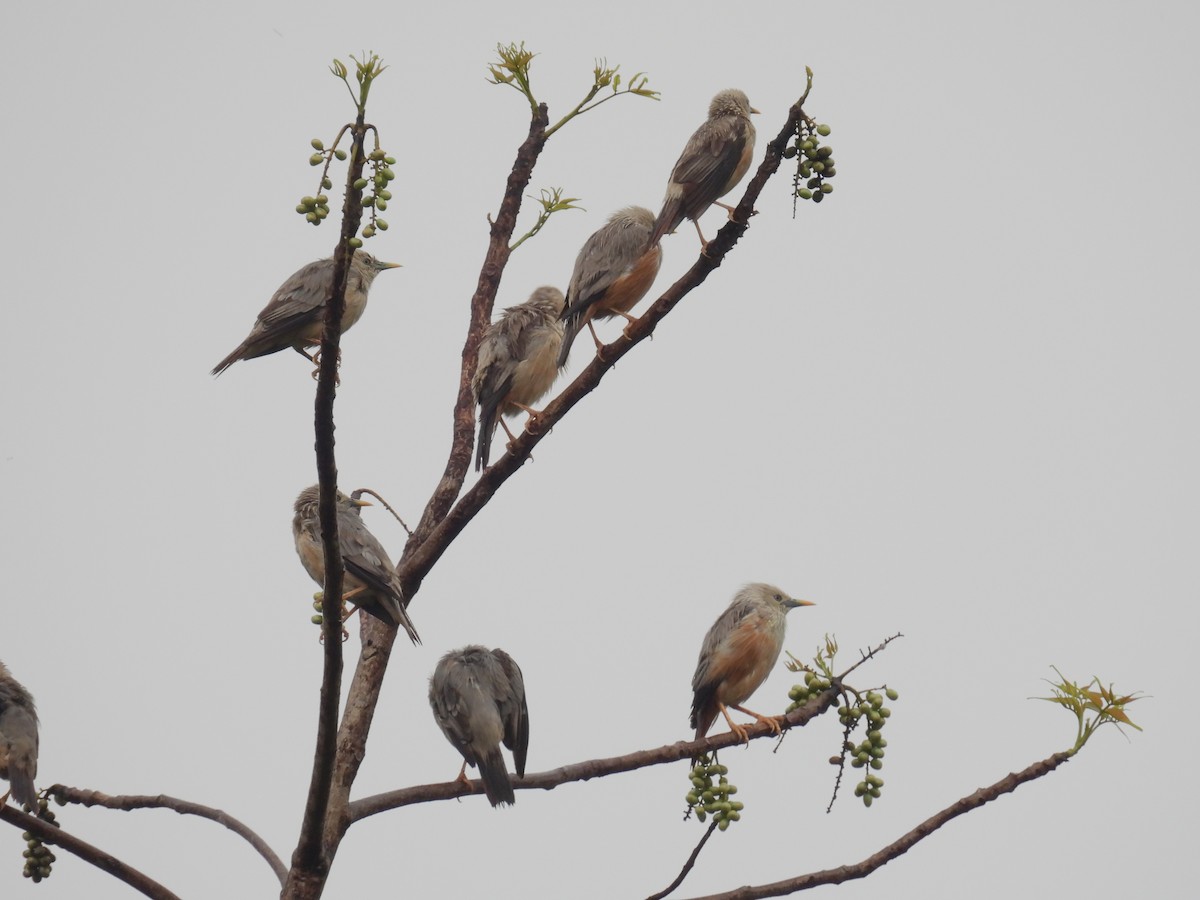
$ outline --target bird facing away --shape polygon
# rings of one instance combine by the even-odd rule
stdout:
[[[606,224],[589,237],[578,254],[567,292],[566,308],[563,314],[566,330],[558,357],[558,367],[564,366],[577,333],[586,323],[598,348],[602,346],[591,323],[594,318],[604,319],[619,315],[631,322],[637,321],[627,314],[647,293],[655,280],[662,261],[662,249],[650,241],[654,220],[653,213],[642,207],[630,206],[613,213]]]
[[[654,225],[650,243],[657,244],[663,235],[673,231],[685,218],[692,219],[703,246],[708,244],[699,228],[698,219],[712,204],[717,203],[732,215],[733,208],[717,201],[736,186],[748,170],[753,154],[756,132],[749,115],[757,113],[742,90],[731,89],[719,92],[711,102],[707,119],[692,135],[672,170],[662,208]]]
[[[512,442],[516,439],[503,421],[503,416],[514,416],[523,410],[534,420],[539,412],[530,407],[548,392],[558,374],[556,361],[563,336],[564,326],[560,319],[564,306],[563,293],[555,287],[543,286],[535,290],[526,302],[506,309],[501,318],[489,326],[481,342],[477,367],[471,384],[480,409],[479,432],[475,466],[477,471],[488,466],[491,440],[499,422]]]
[[[440,659],[430,680],[429,699],[435,720],[447,739],[465,758],[457,779],[466,782],[465,770],[468,763],[479,769],[486,795],[492,806],[515,803],[515,797],[500,749],[501,740],[512,752],[517,775],[524,776],[529,737],[529,718],[522,673],[515,661],[503,650],[471,645],[447,653]]]
[[[320,344],[326,306],[333,290],[334,259],[326,258],[307,264],[287,279],[259,314],[247,338],[212,370],[213,375],[219,375],[237,360],[248,360],[277,352],[290,347],[312,360],[305,347]],[[345,308],[342,319],[342,332],[349,330],[362,316],[366,306],[368,292],[377,274],[385,269],[396,268],[400,264],[383,262],[358,249],[351,259],[345,295]]]
[[[807,601],[793,599],[777,587],[763,583],[753,583],[740,588],[729,606],[718,618],[705,637],[692,681],[693,696],[691,723],[697,740],[705,737],[719,712],[724,715],[732,731],[744,742],[748,741],[747,730],[731,720],[727,707],[731,707],[770,725],[778,733],[780,729],[779,718],[763,716],[741,706],[765,680],[779,657],[785,636],[787,611],[792,608],[815,605]]]
[[[37,793],[33,780],[37,772],[38,742],[38,720],[33,699],[29,692],[13,678],[6,666],[0,661],[0,776],[10,782],[10,792],[0,797],[1,808],[9,796],[31,810],[37,802]]]
[[[343,601],[353,600],[358,608],[393,627],[403,627],[414,644],[420,644],[420,639],[405,608],[403,591],[395,569],[383,547],[362,521],[360,507],[372,505],[367,501],[353,500],[339,491],[336,500],[340,547],[345,572]],[[319,485],[314,485],[300,492],[294,504],[293,533],[297,552],[308,574],[320,585],[325,585],[325,567],[318,508],[319,500]]]

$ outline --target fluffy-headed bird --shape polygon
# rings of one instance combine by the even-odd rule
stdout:
[[[259,314],[247,338],[212,370],[213,376],[218,375],[238,360],[247,360],[274,353],[290,347],[312,360],[304,347],[320,345],[326,306],[333,290],[334,259],[326,258],[307,264],[287,279]],[[351,328],[362,316],[366,306],[368,292],[377,273],[400,265],[395,263],[382,262],[364,251],[356,250],[351,260],[345,295],[345,307],[341,324],[343,333]]]
[[[514,416],[523,411],[535,419],[538,414],[531,406],[548,392],[558,374],[556,360],[563,337],[564,326],[560,319],[564,305],[564,295],[556,287],[542,286],[535,290],[526,302],[506,309],[501,318],[489,326],[481,342],[477,368],[471,384],[480,407],[479,430],[475,467],[477,471],[488,466],[491,441],[498,423],[503,426],[511,442],[516,439],[503,421],[503,416]]]
[[[365,612],[393,627],[403,627],[414,644],[420,644],[420,639],[406,610],[403,590],[394,567],[382,545],[367,528],[360,515],[360,507],[372,505],[367,501],[354,500],[338,491],[336,504],[340,546],[344,568],[343,601],[352,601]],[[305,569],[318,584],[323,586],[325,579],[324,555],[319,517],[319,485],[314,485],[300,492],[294,505],[293,532],[296,549]]]
[[[751,106],[746,94],[742,90],[730,89],[716,94],[710,104],[708,118],[692,135],[672,170],[662,209],[654,224],[651,242],[656,245],[663,235],[672,231],[686,218],[692,220],[703,246],[708,243],[699,228],[698,219],[715,202],[732,214],[733,208],[717,201],[736,186],[748,170],[753,154],[756,132],[749,115],[759,112]]]
[[[775,586],[763,583],[754,583],[742,587],[734,597],[730,605],[718,618],[705,637],[692,681],[693,696],[691,723],[697,740],[705,737],[719,712],[724,715],[731,729],[743,742],[748,741],[747,729],[733,722],[727,708],[731,707],[770,725],[777,733],[780,729],[778,717],[765,717],[741,706],[767,678],[781,653],[786,629],[786,613],[791,608],[815,605],[808,601],[794,599]]]
[[[662,261],[662,249],[650,240],[655,217],[648,209],[632,205],[614,213],[606,224],[589,237],[578,254],[568,288],[564,316],[566,330],[558,356],[558,367],[564,367],[576,334],[586,323],[599,350],[602,345],[591,323],[594,318],[606,319],[619,315],[631,322],[635,321],[628,313],[647,293],[655,280]]]
[[[38,720],[33,699],[29,692],[13,678],[6,666],[0,661],[0,776],[10,782],[10,791],[0,798],[1,807],[10,795],[13,799],[28,809],[33,809],[37,801],[37,792],[33,781],[37,773],[38,743]]]
[[[500,749],[501,742],[512,751],[516,773],[523,778],[529,741],[529,718],[522,673],[515,661],[503,650],[470,645],[443,655],[430,680],[429,699],[435,720],[448,740],[465,758],[457,780],[466,781],[465,772],[467,763],[478,767],[487,797],[492,806],[515,803],[515,796]]]

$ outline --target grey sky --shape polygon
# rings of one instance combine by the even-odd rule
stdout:
[[[529,772],[687,738],[689,683],[702,636],[741,583],[765,579],[819,605],[791,613],[788,649],[809,658],[825,632],[838,635],[845,663],[895,630],[906,635],[854,680],[897,687],[882,800],[867,811],[848,794],[825,816],[839,734],[833,716],[789,737],[774,756],[767,741],[724,756],[747,808],[742,822],[710,842],[681,898],[859,860],[956,799],[1073,743],[1072,718],[1026,697],[1044,694],[1051,667],[1155,695],[1130,709],[1145,734],[1102,733],[1065,769],[954,823],[868,880],[837,889],[837,897],[1184,897],[1197,822],[1185,756],[1200,735],[1186,707],[1197,616],[1196,289],[1196,7],[1187,3],[775,4],[658,3],[635,9],[533,2],[425,9],[369,3],[7,4],[1,13],[6,350],[0,362],[0,476],[5,593],[0,656],[39,701],[43,739],[40,779],[115,793],[166,793],[229,809],[288,857],[299,826],[313,744],[321,655],[308,604],[314,588],[291,547],[291,501],[314,478],[309,367],[292,352],[236,365],[215,382],[207,371],[241,340],[276,286],[303,263],[332,252],[335,225],[311,229],[291,209],[316,187],[308,140],[331,137],[353,110],[328,61],[371,48],[392,65],[371,96],[370,116],[399,162],[388,231],[368,248],[405,268],[380,275],[364,319],[346,338],[336,414],[342,487],[373,486],[413,521],[444,465],[466,313],[494,211],[529,114],[518,93],[483,80],[497,41],[522,40],[537,53],[534,89],[560,115],[586,91],[594,57],[649,74],[662,102],[622,97],[573,123],[549,142],[530,189],[559,186],[588,210],[562,214],[512,258],[496,305],[519,303],[540,283],[565,285],[578,247],[617,207],[658,207],[672,164],[717,89],[740,86],[759,110],[760,151],[815,69],[810,111],[831,126],[839,173],[831,200],[792,217],[786,173],[769,184],[747,235],[721,268],[559,426],[441,561],[410,609],[425,646],[397,646],[355,796],[454,777],[460,761],[428,712],[425,681],[444,650],[476,642],[508,649],[525,672],[532,724]],[[687,782],[682,764],[519,796],[514,809],[493,811],[482,797],[391,812],[357,826],[340,849],[327,897],[382,890],[415,896],[644,897],[672,880],[702,829],[680,821]],[[191,898],[275,896],[271,871],[224,829],[162,812],[118,813],[59,809],[62,824]],[[124,899],[131,892],[62,852],[48,883],[22,883],[19,833],[0,828],[0,897]],[[688,225],[667,241],[655,297],[692,263],[698,245]],[[747,705],[782,709],[793,677],[779,670]],[[368,511],[370,528],[397,554],[404,535],[381,511]],[[581,369],[591,341],[580,337],[568,371]]]

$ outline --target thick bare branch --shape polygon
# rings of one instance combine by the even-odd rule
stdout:
[[[22,812],[11,805],[0,806],[0,819],[35,835],[45,844],[58,846],[128,885],[140,893],[155,900],[181,900],[178,896],[162,885],[108,853],[40,819]]]
[[[341,327],[350,260],[354,251],[349,240],[356,236],[361,219],[361,190],[355,187],[365,163],[364,140],[367,129],[361,105],[352,135],[352,147],[346,182],[341,235],[335,250],[334,288],[326,309],[314,413],[317,470],[320,489],[319,509],[325,566],[323,611],[324,669],[320,696],[316,746],[310,786],[298,841],[292,860],[293,871],[302,876],[327,872],[330,856],[323,842],[324,826],[328,812],[335,759],[342,672],[341,615],[344,576],[337,521],[337,482],[333,410],[337,384]]]
[[[475,404],[470,382],[477,360],[479,342],[490,321],[496,293],[509,255],[509,245],[531,173],[544,145],[547,111],[543,104],[532,118],[528,134],[519,148],[498,212],[491,225],[491,236],[472,301],[468,331],[463,351],[460,383],[453,412],[451,449],[445,470],[405,548],[406,555],[423,542],[457,497],[470,466],[475,424]],[[326,843],[330,854],[350,821],[346,813],[350,790],[366,753],[366,742],[396,634],[371,619],[361,622],[362,652],[351,685],[337,741],[337,758],[333,782],[333,800],[325,824]],[[420,584],[405,584],[406,596],[412,599]]]
[[[820,871],[758,886],[744,886],[731,891],[699,897],[691,900],[754,900],[785,895],[827,884],[838,884],[865,877],[907,851],[953,819],[978,808],[1025,783],[1048,774],[1072,757],[1071,751],[1064,751],[1035,763],[1018,773],[1012,773],[994,784],[959,800],[923,822],[896,841],[858,863]]]
[[[590,760],[513,779],[514,790],[551,790],[563,784],[591,779],[694,758],[699,754],[737,745],[741,742],[736,734],[728,732],[698,740],[684,741],[610,758]],[[366,817],[408,805],[444,800],[483,793],[482,781],[473,780],[468,784],[457,781],[417,786],[366,797],[350,804],[350,824]],[[835,705],[840,695],[837,688],[831,688],[781,719],[783,731],[803,726]],[[745,726],[750,740],[776,736],[774,730],[765,722]]]
[[[167,809],[182,815],[194,815],[222,825],[247,841],[256,852],[266,861],[282,884],[288,871],[280,858],[260,836],[239,820],[224,811],[166,795],[109,795],[96,791],[56,784],[49,789],[50,795],[68,803],[81,805],[85,807],[98,807],[120,811],[130,811],[144,809]]]

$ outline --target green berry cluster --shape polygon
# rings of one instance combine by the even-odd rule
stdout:
[[[371,191],[362,198],[363,207],[371,210],[371,221],[362,231],[363,238],[369,238],[375,235],[377,231],[387,231],[388,223],[376,214],[386,210],[392,194],[388,188],[389,183],[397,177],[391,167],[397,160],[383,151],[377,148],[368,155],[368,166],[371,171],[371,179],[359,178],[354,185],[357,190],[363,191],[370,185]]]
[[[37,883],[50,876],[53,863],[56,859],[55,855],[43,842],[41,838],[28,831],[21,834],[28,847],[23,853],[24,861],[23,876]],[[37,808],[34,813],[36,817],[58,828],[55,813],[50,809],[46,799],[42,797],[38,799]]]
[[[831,685],[830,680],[811,671],[806,671],[803,685],[794,685],[790,690],[788,695],[791,703],[786,710],[787,714],[804,705],[814,696],[828,689]]]
[[[689,807],[695,810],[698,820],[703,823],[711,813],[719,830],[724,831],[728,828],[731,822],[738,821],[744,804],[729,798],[737,792],[737,787],[729,783],[727,778],[728,768],[723,765],[710,761],[705,755],[697,761],[690,773],[692,788],[685,797]],[[718,777],[718,781],[714,786],[713,779],[714,774]]]
[[[304,196],[296,208],[296,212],[304,217],[310,224],[319,225],[329,214],[328,197],[324,192],[333,188],[332,181],[329,176],[329,169],[332,159],[345,160],[347,155],[345,151],[338,149],[327,150],[320,138],[314,138],[309,145],[316,151],[309,157],[309,164],[314,167],[324,164],[320,185],[320,190],[317,196]]]
[[[783,151],[783,158],[798,158],[797,170],[793,179],[794,197],[820,203],[826,194],[832,193],[834,187],[827,181],[837,174],[831,146],[821,143],[820,138],[828,136],[831,132],[830,126],[824,124],[814,125],[805,119],[800,124],[794,143]]]
[[[370,222],[362,229],[361,236],[352,238],[349,243],[355,248],[362,247],[362,239],[372,238],[378,231],[387,231],[388,222],[378,216],[378,212],[386,210],[392,194],[387,185],[396,177],[392,167],[397,160],[377,147],[368,156],[366,164],[371,178],[363,177],[356,179],[353,186],[355,190],[361,192],[370,188],[370,192],[362,196],[362,206],[370,211]],[[327,149],[319,138],[315,138],[309,143],[315,151],[309,158],[309,164],[315,167],[323,165],[319,193],[315,196],[305,196],[295,208],[310,224],[319,225],[330,213],[326,191],[331,190],[333,186],[329,171],[333,160],[343,161],[347,159],[347,152],[339,148]]]
[[[847,705],[839,708],[839,717],[848,732],[864,721],[868,730],[864,739],[855,746],[847,742],[846,751],[851,758],[851,766],[855,768],[869,768],[872,772],[868,772],[863,780],[855,786],[855,797],[861,797],[865,806],[870,807],[875,799],[880,797],[883,779],[872,773],[882,769],[887,741],[882,736],[882,729],[891,714],[891,710],[883,705],[884,699],[878,692],[870,691],[853,706]],[[893,701],[898,699],[898,692],[888,687],[885,692],[888,699]]]

